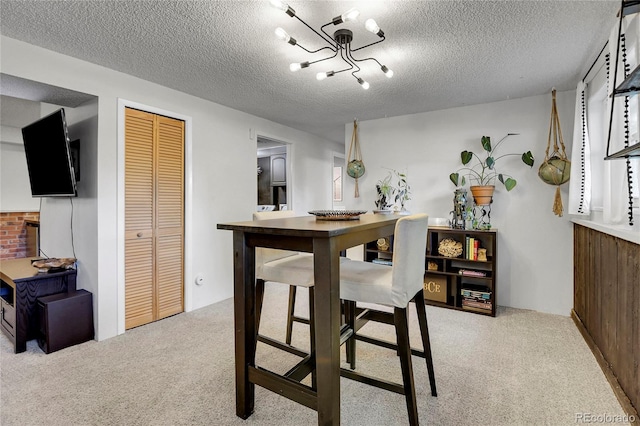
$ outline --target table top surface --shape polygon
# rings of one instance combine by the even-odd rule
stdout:
[[[37,278],[43,278],[50,277],[57,273],[53,273],[39,272],[37,268],[33,267],[30,263],[34,260],[41,259],[41,257],[30,257],[26,258],[3,260],[0,263],[0,278],[7,282],[15,282],[28,279]],[[59,273],[66,273],[70,271],[75,271],[75,269],[70,269]]]
[[[328,237],[375,228],[395,223],[402,216],[398,215],[364,214],[355,219],[347,220],[322,220],[318,219],[314,216],[303,216],[275,219],[239,222],[223,223],[217,225],[217,229],[240,231],[252,233],[279,235],[290,235],[316,237]]]

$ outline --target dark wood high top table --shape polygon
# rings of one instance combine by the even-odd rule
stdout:
[[[364,214],[357,220],[332,221],[318,220],[313,216],[218,224],[217,229],[233,230],[234,278],[234,308],[236,383],[236,414],[244,420],[253,413],[255,384],[268,389],[317,411],[319,425],[340,425],[340,334],[341,314],[339,277],[340,251],[393,234],[398,215]],[[294,379],[276,374],[255,365],[256,342],[255,337],[255,247],[265,247],[314,253],[315,304],[316,390]]]

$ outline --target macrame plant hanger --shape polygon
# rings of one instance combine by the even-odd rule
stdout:
[[[545,154],[545,159],[539,170],[539,175],[544,182],[556,186],[555,196],[553,206],[553,211],[557,216],[562,217],[563,213],[563,206],[560,189],[561,185],[569,180],[571,167],[570,162],[567,157],[562,135],[556,103],[556,91],[554,87],[552,90],[552,102],[551,117],[549,131],[548,142]],[[549,155],[552,137],[553,139],[553,151]]]
[[[347,170],[348,175],[355,179],[355,188],[354,197],[359,198],[358,178],[363,176],[365,169],[364,164],[362,161],[362,157],[358,138],[357,125],[357,120],[354,118],[353,127],[353,131],[347,161],[348,161]],[[352,157],[352,152],[353,154],[353,160]]]

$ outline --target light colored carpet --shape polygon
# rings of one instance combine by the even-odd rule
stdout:
[[[246,422],[235,416],[234,388],[233,302],[227,301],[131,330],[123,335],[100,342],[92,341],[47,355],[40,350],[35,341],[29,341],[27,353],[16,354],[4,334],[0,339],[1,410],[0,423],[4,426],[37,425],[311,425],[317,422],[316,412],[261,388],[256,387],[255,412]],[[430,396],[426,366],[422,358],[413,358],[421,425],[576,425],[576,414],[623,416],[623,411],[593,356],[570,318],[501,307],[496,318],[432,307],[427,307],[438,393],[436,398]],[[342,378],[341,383],[341,420],[344,425],[406,425],[405,397]],[[359,371],[401,382],[400,365],[393,351],[358,342]],[[267,288],[261,333],[284,340],[287,286],[269,284]],[[257,364],[278,372],[284,372],[299,359],[260,343]],[[394,340],[393,327],[369,323],[362,330]],[[293,344],[306,349],[308,336],[307,325],[295,324]],[[410,329],[413,346],[419,347],[419,330],[413,307]],[[306,291],[299,291],[298,307],[304,313]]]

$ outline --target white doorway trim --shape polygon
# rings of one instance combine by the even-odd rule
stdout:
[[[260,131],[256,131],[256,153],[257,151],[258,139],[267,139],[274,142],[280,143],[286,147],[286,169],[287,205],[289,210],[295,210],[294,206],[293,175],[294,166],[293,155],[295,151],[294,147],[294,143],[268,133]],[[256,204],[257,202],[257,193],[256,195]]]
[[[333,185],[333,179],[330,189],[331,193],[330,195],[331,199],[332,209],[336,209],[336,205],[343,206],[345,205],[345,197],[344,192],[345,188],[344,187],[345,180],[344,178],[347,172],[346,169],[346,163],[345,156],[344,152],[332,151],[331,156],[330,162],[331,172],[330,176],[333,178],[333,173],[335,165],[335,159],[340,158],[344,164],[342,165],[343,169],[342,174],[342,201],[338,202],[334,201]]]
[[[192,170],[192,117],[124,99],[118,98],[117,125],[117,302],[117,318],[118,324],[117,333],[122,335],[125,331],[125,261],[124,257],[125,233],[124,219],[125,215],[125,184],[124,180],[125,162],[124,148],[125,144],[125,108],[129,107],[140,110],[181,120],[185,122],[185,171],[184,230],[184,302],[185,313],[191,311],[193,304],[192,286],[189,284],[195,282],[191,278],[193,274],[192,257],[192,197],[193,193]]]

